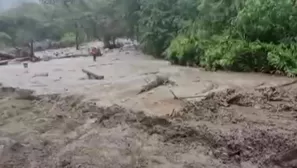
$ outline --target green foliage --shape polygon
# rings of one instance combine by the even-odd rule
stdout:
[[[197,19],[196,21],[200,23],[200,28],[206,29],[211,32],[214,33],[221,33],[224,29],[229,28],[233,20],[237,15],[239,11],[243,8],[245,0],[198,0],[198,10],[199,14]]]
[[[269,64],[275,68],[276,69],[284,73],[289,76],[296,76],[297,74],[297,45],[295,44],[285,45],[281,44],[272,48],[268,55]]]
[[[155,56],[164,56],[163,54],[166,49],[170,45],[171,41],[184,29],[188,26],[194,21],[198,14],[197,8],[198,2],[197,0],[153,0],[149,1],[143,0],[140,3],[140,8],[138,12],[139,18],[139,25],[140,41],[143,47],[144,51]]]
[[[64,34],[65,35],[61,38],[60,42],[62,46],[70,46],[75,44],[76,42],[76,37],[75,33],[68,33]]]
[[[122,10],[123,4],[118,2],[118,0],[89,0],[69,1],[52,1],[52,4],[25,3],[15,8],[13,8],[5,12],[0,15],[0,29],[11,37],[12,45],[16,46],[26,44],[31,40],[37,41],[46,39],[59,40],[68,32],[75,32],[75,34],[80,41],[81,42],[83,38],[89,40],[96,39],[102,39],[106,37],[108,39],[113,40],[119,37],[125,37],[128,33],[128,27],[125,21],[129,20],[132,23],[132,14],[134,19],[135,17],[134,11]],[[129,11],[130,15],[125,16]],[[132,1],[130,0],[122,0],[125,1]]]
[[[274,44],[269,44],[257,41],[253,42],[248,42],[244,40],[230,38],[229,36],[214,36],[209,40],[201,39],[200,40],[184,36],[179,36],[172,41],[169,47],[166,51],[167,58],[174,63],[185,65],[184,64],[190,63],[204,67],[209,70],[220,70],[241,71],[248,72],[252,71],[269,73],[277,70],[289,76],[293,76],[297,75],[297,45],[292,44],[288,45],[282,44],[278,45]]]
[[[273,68],[269,64],[267,59],[267,55],[271,46],[268,44],[258,42],[254,42],[250,43],[243,40],[231,39],[228,37],[221,36],[217,36],[212,39],[210,44],[205,48],[205,54],[200,64],[208,69],[214,70],[219,69],[237,71],[247,71],[266,72]]]
[[[144,47],[143,46],[144,51],[150,54],[157,56],[161,56],[163,52],[169,45],[171,40],[177,35],[178,27],[178,20],[176,18],[175,10],[174,6],[176,5],[178,0],[162,0],[164,1],[157,0],[147,1],[143,0],[142,3],[141,9],[139,13],[141,20],[139,21],[140,25],[140,32],[141,34],[140,41]]]
[[[7,43],[11,41],[12,39],[8,34],[4,32],[0,32],[0,42],[6,43],[5,42]]]
[[[175,64],[179,64],[183,65],[190,64],[199,64],[200,56],[203,54],[201,49],[199,49],[198,41],[196,39],[192,39],[182,35],[178,35],[174,40],[172,40],[170,45],[165,52],[166,58]]]
[[[247,0],[243,1],[235,0],[198,0],[197,10],[199,14],[195,19],[183,26],[178,36],[172,40],[170,45],[165,52],[168,59],[175,63],[184,64],[188,62],[192,62],[209,70],[215,70],[219,69],[223,70],[240,71],[272,72],[279,71],[287,75],[292,76],[297,75],[296,43],[297,41],[297,10],[290,0],[281,1],[273,0]]]
[[[35,41],[47,39],[57,40],[66,45],[72,45],[76,42],[87,40],[99,39],[103,41],[106,47],[114,47],[116,39],[124,37],[139,40],[143,51],[157,57],[165,58],[176,64],[186,65],[198,65],[209,70],[218,70],[269,72],[279,71],[291,76],[297,74],[297,58],[296,54],[297,38],[297,18],[296,1],[288,0],[193,0],[83,0],[74,1],[62,0],[47,4],[27,3],[5,12],[0,15],[0,29],[3,34],[0,33],[0,41],[6,45],[22,45],[33,39]]]
[[[0,32],[0,49],[5,48],[7,44],[11,43],[11,38],[8,34],[4,32]]]
[[[291,0],[281,0],[283,1],[275,0],[246,0],[245,6],[238,14],[234,22],[235,25],[241,37],[243,37],[251,41],[258,40],[265,42],[272,42],[276,43],[285,38],[290,37],[296,37],[297,23],[297,13],[296,6],[293,5]]]

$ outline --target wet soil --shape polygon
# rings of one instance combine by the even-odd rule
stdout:
[[[289,167],[296,167],[297,153],[295,149],[297,144],[297,111],[297,99],[295,89],[287,87],[268,87],[252,90],[228,89],[218,92],[209,93],[202,101],[185,101],[182,109],[170,115],[164,116],[150,116],[143,112],[130,110],[117,105],[105,107],[99,107],[95,102],[85,101],[83,96],[71,95],[66,96],[57,94],[34,96],[30,90],[19,89],[2,86],[0,90],[0,167],[7,168],[33,168],[41,167],[78,168],[126,168],[137,167],[188,168],[205,167],[216,168]]]

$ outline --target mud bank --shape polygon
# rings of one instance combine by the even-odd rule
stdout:
[[[249,92],[230,89],[221,92],[209,94],[204,100],[197,102],[187,102],[183,109],[169,116],[158,117],[148,116],[144,113],[132,111],[116,105],[108,107],[98,107],[94,102],[84,102],[82,96],[44,95],[34,96],[32,91],[5,87],[0,87],[0,167],[27,168],[40,167],[95,168],[99,167],[106,168],[156,167],[169,168],[191,168],[202,167],[219,168],[242,167],[246,168],[259,167],[296,167],[295,161],[297,151],[287,152],[297,146],[296,128],[297,112],[296,94],[288,88],[264,88]]]

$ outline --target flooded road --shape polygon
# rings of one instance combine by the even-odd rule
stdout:
[[[63,59],[57,59],[46,62],[29,63],[29,69],[24,69],[23,65],[19,64],[0,67],[0,82],[5,85],[30,89],[34,90],[38,94],[56,93],[77,94],[83,94],[87,100],[91,100],[101,105],[107,105],[118,104],[136,110],[143,110],[155,115],[160,115],[169,114],[174,110],[178,109],[182,106],[180,101],[173,100],[173,96],[169,90],[172,90],[177,96],[184,97],[190,97],[226,88],[235,88],[250,89],[262,85],[269,86],[287,82],[293,79],[282,77],[275,77],[270,75],[250,73],[216,72],[209,72],[195,68],[176,66],[171,65],[166,61],[160,60],[156,60],[139,52],[132,49],[127,49],[123,51],[115,50],[107,52],[103,56],[98,58],[97,62],[93,62],[91,57],[87,57]],[[137,95],[142,86],[154,79],[156,75],[165,75],[178,84],[174,87],[166,86],[161,86],[149,92]],[[82,73],[83,68],[100,75],[104,75],[104,80],[86,80],[86,74]],[[58,52],[54,50],[35,54],[38,55]],[[42,77],[37,74],[48,73],[48,76]],[[88,52],[84,48],[79,53]]]
[[[291,78],[275,77],[270,75],[250,73],[207,72],[197,68],[174,66],[163,60],[156,60],[152,58],[134,50],[125,49],[124,51],[115,50],[107,52],[95,62],[89,57],[61,59],[56,59],[44,62],[30,63],[26,70],[21,64],[4,66],[0,67],[0,81],[3,85],[0,89],[0,167],[27,168],[47,167],[64,168],[185,168],[281,168],[296,167],[297,125],[297,103],[296,82],[289,85],[281,85],[295,80]],[[162,82],[160,86],[148,89],[141,93],[142,89],[155,81],[156,76],[168,77],[167,83]],[[104,80],[89,80],[82,68],[98,75],[104,75]],[[31,91],[23,89],[35,90],[35,94],[31,96]]]

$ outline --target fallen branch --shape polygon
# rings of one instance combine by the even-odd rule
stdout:
[[[100,80],[104,79],[104,76],[95,74],[95,73],[89,71],[84,69],[82,69],[82,72],[87,74],[88,78],[89,79],[93,79]]]
[[[10,60],[2,60],[4,61],[0,61],[0,66],[5,65],[7,65],[9,61]]]
[[[49,73],[40,73],[38,74],[34,74],[36,75],[32,76],[32,78],[39,77],[48,77],[49,75]]]
[[[11,61],[19,62],[28,61],[32,60],[31,59],[30,57],[23,57],[21,58],[17,58]]]
[[[261,83],[255,86],[255,88],[258,88],[263,86],[264,84],[265,86],[265,82],[261,82]]]
[[[141,90],[140,90],[138,94],[139,94],[149,91],[162,85],[170,84],[174,84],[174,82],[170,81],[168,77],[164,76],[156,76],[156,79],[150,82],[143,86]]]
[[[154,75],[158,73],[159,73],[159,71],[156,71],[152,72],[148,72],[140,74],[142,75],[149,75],[153,74]]]
[[[15,58],[15,56],[13,56],[13,55],[1,52],[0,53],[0,60],[10,60]]]
[[[63,59],[70,58],[83,57],[87,57],[91,55],[88,54],[74,54],[72,55],[68,55],[56,57],[47,57],[41,58],[46,61],[47,61],[55,59]]]
[[[255,90],[261,90],[267,88],[280,88],[292,85],[297,83],[297,80],[295,80],[282,84],[274,86],[264,86],[255,88]]]
[[[280,85],[274,86],[277,88],[284,87],[295,84],[297,83],[297,80],[292,80],[294,81],[288,82]]]
[[[173,96],[175,100],[178,100],[180,98],[176,96],[174,92],[170,89],[169,90]]]
[[[179,99],[185,99],[198,98],[202,98],[200,97],[204,98],[208,96],[205,95],[198,95],[194,96],[190,96],[184,97],[179,97]]]
[[[175,100],[180,100],[193,98],[197,98],[201,97],[204,98],[208,96],[206,95],[197,95],[193,96],[179,97],[171,90],[169,90],[173,96]]]
[[[148,84],[150,82],[146,79],[143,80]]]
[[[170,88],[169,90],[174,97],[175,100],[178,100],[182,101],[185,105],[190,104],[196,109],[194,110],[198,110],[199,109],[197,105],[196,106],[195,102],[193,102],[185,100],[183,100],[187,98],[183,97],[182,98],[177,96],[176,95]],[[178,111],[176,114],[175,109],[173,109],[172,116],[179,114],[178,113]]]
[[[72,54],[74,55],[69,55],[58,57],[56,57],[56,59],[60,59],[69,58],[84,57],[91,56],[88,54]]]

